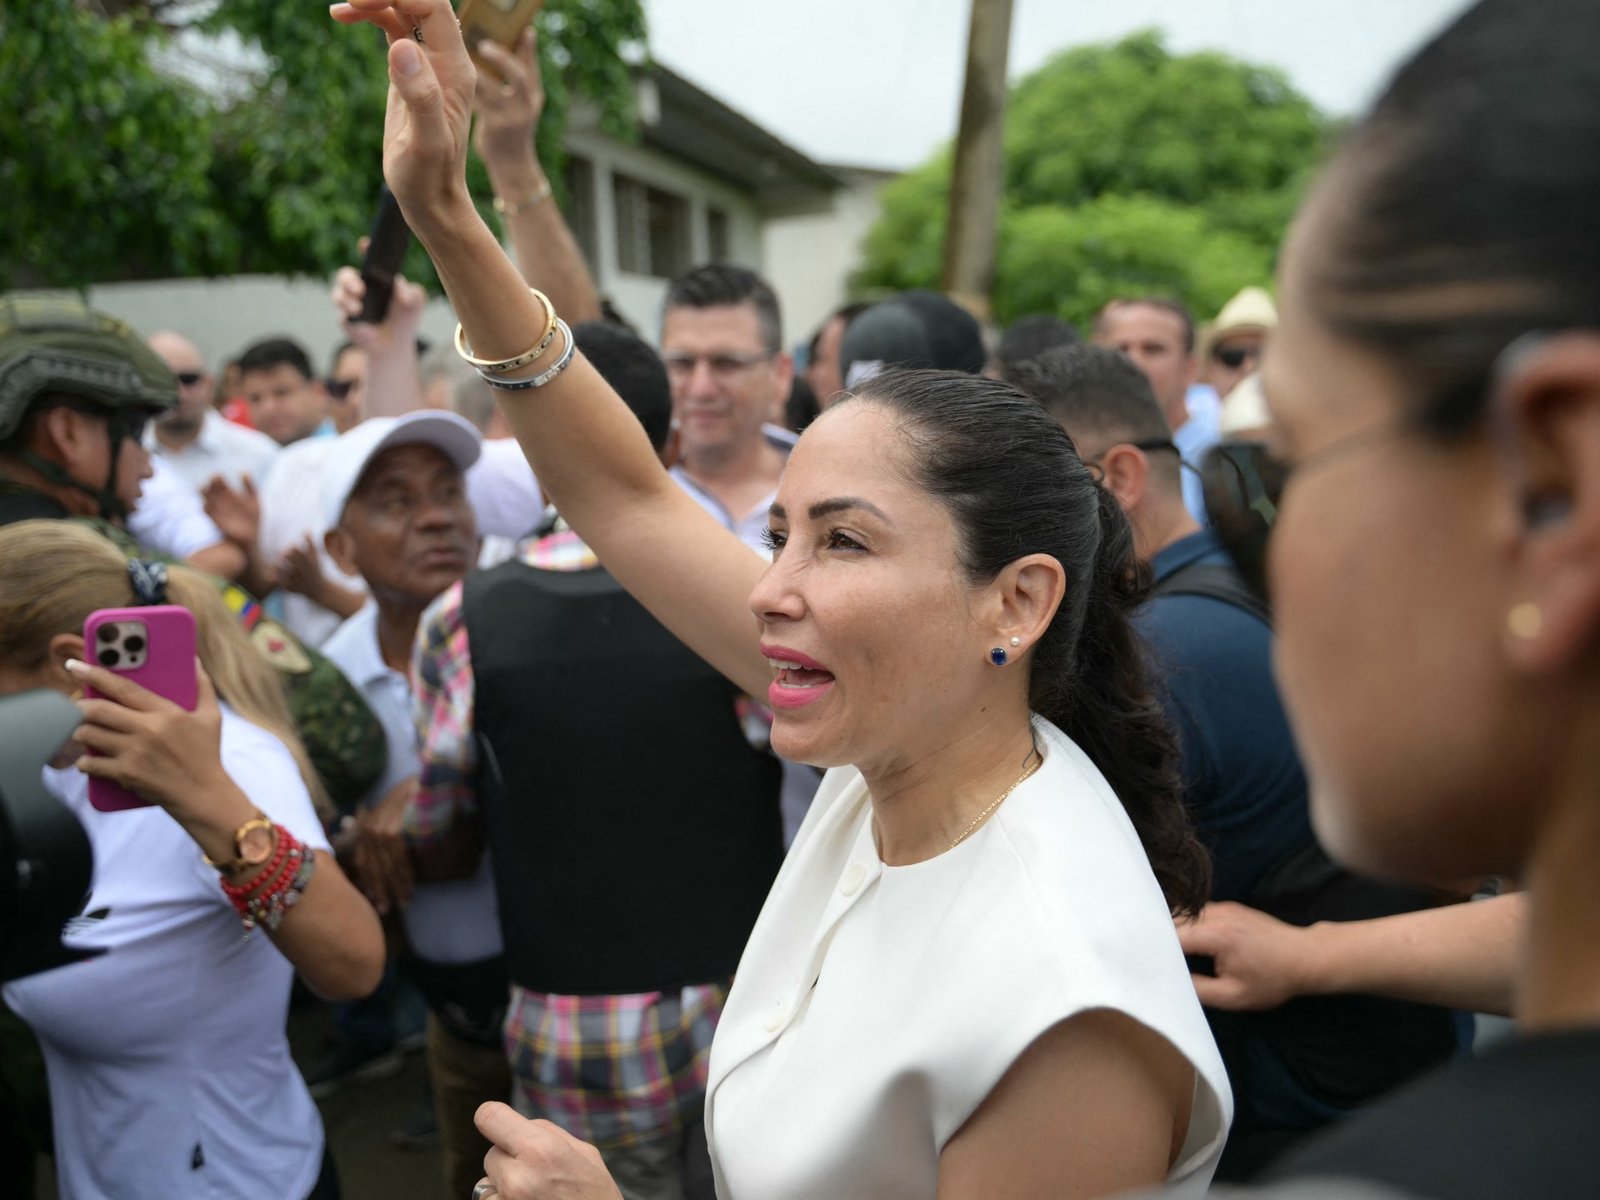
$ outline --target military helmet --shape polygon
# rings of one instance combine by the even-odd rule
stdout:
[[[170,408],[177,400],[177,380],[159,356],[126,324],[70,298],[40,295],[17,295],[0,298],[0,443],[14,437],[31,405],[43,394],[71,396],[112,410],[127,409],[157,412]]]

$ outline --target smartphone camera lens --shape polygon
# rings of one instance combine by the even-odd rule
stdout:
[[[145,642],[144,638],[138,635],[134,635],[127,638],[123,646],[130,655],[136,655],[142,652],[145,647]]]
[[[120,661],[120,652],[114,648],[102,648],[98,654],[98,661],[104,668],[111,669],[116,667]]]
[[[117,627],[113,624],[105,624],[98,627],[96,635],[98,640],[104,643],[110,643],[116,640],[118,633]]]

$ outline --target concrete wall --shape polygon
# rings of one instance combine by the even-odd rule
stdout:
[[[710,260],[706,212],[713,206],[728,214],[730,259],[759,271],[763,266],[762,218],[745,195],[720,181],[642,144],[621,143],[592,132],[572,132],[567,138],[568,151],[588,161],[592,166],[597,241],[591,263],[601,290],[647,339],[654,342],[659,333],[661,307],[667,280],[621,270],[618,262],[613,181],[616,172],[685,197],[689,200],[690,263],[697,266]]]
[[[311,278],[289,279],[273,276],[240,276],[221,279],[190,279],[95,285],[89,292],[90,305],[120,317],[146,336],[160,329],[175,329],[194,340],[214,370],[255,340],[276,335],[292,336],[308,349],[318,372],[326,372],[333,349],[344,339],[329,298],[329,284]],[[455,322],[448,306],[440,298],[431,301],[422,326],[423,336],[435,345],[452,337]]]
[[[848,280],[860,261],[861,242],[880,212],[878,193],[892,175],[881,172],[840,169],[849,186],[838,194],[831,213],[770,220],[764,228],[764,252],[768,275],[784,306],[785,336],[791,346],[807,340],[822,322],[848,299]]]

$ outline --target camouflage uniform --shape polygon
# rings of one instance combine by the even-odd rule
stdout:
[[[71,301],[23,297],[0,300],[0,448],[13,440],[31,403],[44,395],[70,396],[107,410],[109,422],[130,411],[145,415],[164,410],[176,400],[176,382],[161,360],[125,324]],[[349,813],[377,783],[387,762],[384,731],[360,692],[327,658],[307,646],[263,611],[259,602],[236,585],[217,579],[223,598],[254,644],[284,680],[290,710],[313,765],[339,812]],[[105,535],[128,557],[173,561],[144,547],[119,524],[121,515],[107,499],[115,479],[98,491],[73,480],[69,484],[100,499],[102,518],[73,518]],[[43,493],[13,481],[0,480],[0,523],[36,516],[68,516],[67,512]],[[51,479],[62,469],[19,452],[19,456]]]

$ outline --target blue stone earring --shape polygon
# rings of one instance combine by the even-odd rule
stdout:
[[[1006,650],[1000,647],[996,647],[990,650],[989,656],[991,663],[995,666],[1002,667],[1008,664],[1008,655]]]

